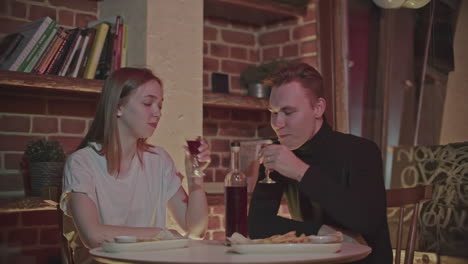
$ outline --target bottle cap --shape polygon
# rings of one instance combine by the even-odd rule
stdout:
[[[233,142],[229,145],[232,147],[240,147],[240,142],[236,141]]]

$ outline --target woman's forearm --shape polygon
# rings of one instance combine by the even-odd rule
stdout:
[[[206,231],[208,223],[208,210],[207,199],[206,194],[203,187],[203,178],[191,178],[188,185],[189,189],[188,205],[186,215],[186,225],[189,237],[196,238],[202,238]]]
[[[94,248],[100,246],[101,243],[108,241],[113,241],[116,236],[133,236],[145,238],[149,238],[154,237],[160,232],[161,232],[162,228],[152,227],[133,227],[119,226],[103,225],[99,224],[87,234],[80,234],[81,239],[88,248]]]

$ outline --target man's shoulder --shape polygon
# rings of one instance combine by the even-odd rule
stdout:
[[[358,136],[352,134],[344,133],[336,131],[333,131],[333,137],[336,142],[343,146],[345,145],[351,147],[366,148],[379,149],[377,145],[374,141]]]

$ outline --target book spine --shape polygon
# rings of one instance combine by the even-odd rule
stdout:
[[[78,57],[76,61],[76,64],[71,74],[71,77],[78,77],[78,73],[80,68],[80,66],[82,63],[82,62],[86,48],[88,45],[90,38],[89,33],[88,31],[81,46],[80,51],[78,55]]]
[[[111,72],[117,70],[120,66],[120,60],[119,51],[120,53],[119,46],[119,38],[120,40],[119,34],[121,33],[120,28],[121,25],[120,20],[120,16],[117,16],[114,29],[113,36],[112,56],[111,63]]]
[[[36,30],[31,38],[19,55],[15,61],[8,70],[15,71],[16,71],[29,53],[32,49],[39,39],[40,37],[44,32],[52,21],[52,19],[48,17],[46,17],[41,24],[37,30]]]
[[[95,76],[98,61],[100,57],[106,36],[109,29],[109,25],[104,23],[95,26],[96,30],[96,34],[94,42],[91,51],[90,57],[83,77],[87,79],[94,79],[94,74]]]
[[[25,68],[30,64],[32,59],[34,56],[38,51],[48,37],[52,32],[52,31],[56,24],[56,20],[53,20],[48,26],[37,42],[26,57],[23,62],[18,68],[17,71],[21,71],[21,72],[25,71]]]
[[[123,30],[122,39],[121,60],[121,68],[124,67],[126,67],[127,63],[127,48],[128,42],[127,44],[128,32],[128,28],[127,24],[123,24],[122,26]]]
[[[36,53],[31,60],[31,61],[25,69],[25,70],[23,71],[28,73],[32,71],[35,66],[38,62],[41,57],[45,52],[50,45],[56,34],[57,30],[56,28],[53,28],[51,32],[47,38],[44,43],[39,49]]]
[[[65,32],[64,31],[65,34],[61,43],[57,51],[54,56],[53,56],[51,61],[45,72],[45,74],[50,74],[53,68],[54,67],[58,57],[62,54],[65,45],[68,41],[68,38],[69,34],[68,34]]]
[[[56,32],[54,36],[48,46],[43,53],[39,58],[37,63],[36,64],[33,68],[31,72],[35,73],[39,73],[39,71],[42,66],[45,62],[49,55],[55,47],[57,42],[59,39],[60,32],[64,30],[62,29],[64,28],[60,27],[56,30]]]
[[[96,30],[93,28],[89,28],[87,34],[88,32],[87,37],[89,37],[88,41],[85,46],[84,49],[85,49],[82,60],[80,62],[78,71],[76,74],[77,76],[75,77],[82,77],[84,76],[84,72],[86,68],[89,58],[92,46],[95,38]]]
[[[83,38],[83,37],[80,31],[79,34],[77,38],[73,43],[71,49],[71,50],[67,56],[67,58],[66,58],[63,66],[59,72],[58,76],[64,76],[68,69],[72,60],[72,59],[77,51],[77,50],[80,45]]]
[[[57,37],[54,42],[52,47],[48,52],[42,63],[39,67],[37,71],[37,73],[42,74],[44,74],[51,62],[51,61],[57,52],[61,45],[65,36],[66,36],[66,33],[63,28],[59,28],[59,30],[57,33]]]

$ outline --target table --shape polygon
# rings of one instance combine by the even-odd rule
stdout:
[[[276,264],[305,263],[343,263],[356,261],[364,258],[371,253],[371,248],[367,246],[359,244],[343,243],[341,250],[337,253],[320,254],[316,253],[302,254],[287,254],[283,253],[275,254],[240,254],[228,252],[229,248],[224,246],[218,241],[190,241],[189,246],[190,247],[158,251],[125,252],[119,253],[108,253],[99,248],[91,249],[90,254],[98,261],[104,263],[159,263],[182,264],[199,264],[203,263],[212,264],[236,263],[234,264],[253,263],[272,263]]]

